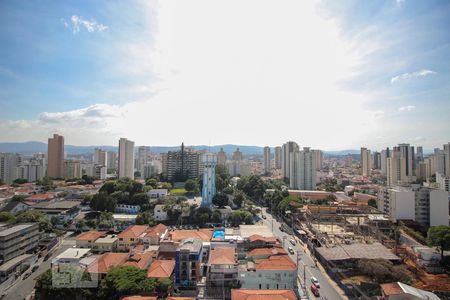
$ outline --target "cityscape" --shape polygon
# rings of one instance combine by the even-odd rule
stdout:
[[[450,299],[450,2],[437,0],[335,1],[256,0],[44,1],[0,0],[0,243],[0,300],[429,300]]]

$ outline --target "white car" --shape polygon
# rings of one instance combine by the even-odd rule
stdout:
[[[318,288],[320,288],[320,284],[318,279],[317,278],[313,276],[312,278],[311,276],[311,281],[313,285],[314,285]]]
[[[290,239],[290,243],[295,246],[296,245],[296,241],[294,239]]]
[[[294,254],[295,253],[292,247],[288,247],[288,250],[290,254]]]

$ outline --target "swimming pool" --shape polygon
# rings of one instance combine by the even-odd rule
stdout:
[[[224,234],[224,230],[216,230],[215,232],[214,230],[213,237],[214,238],[224,238],[225,232]]]

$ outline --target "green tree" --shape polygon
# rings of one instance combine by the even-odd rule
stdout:
[[[161,184],[161,188],[164,189],[171,190],[172,188],[172,184],[169,182],[164,182]]]
[[[243,210],[238,210],[232,212],[229,217],[229,222],[230,222],[232,226],[238,226],[242,224],[242,223],[249,224],[253,224],[253,216],[250,212]]]
[[[172,291],[173,287],[173,283],[171,279],[167,278],[159,278],[156,282],[156,291],[159,296],[159,297],[164,298]]]
[[[107,194],[111,194],[116,191],[115,182],[116,181],[106,181],[100,189],[99,192],[106,192]]]
[[[230,182],[230,179],[228,171],[226,167],[222,165],[217,165],[215,170],[216,178],[216,187],[218,192],[222,192],[225,188],[229,186]]]
[[[100,192],[97,194],[95,194],[90,202],[90,207],[94,210],[99,211],[103,211],[114,212],[116,207],[117,203],[116,199],[115,199],[107,193],[105,192]]]
[[[86,225],[85,221],[83,219],[79,219],[75,222],[75,226],[78,231],[81,231]]]
[[[246,198],[245,194],[241,191],[236,191],[234,195],[233,202],[237,207],[241,207],[243,202],[247,199]]]
[[[28,180],[20,178],[16,179],[12,182],[15,184],[21,184],[28,183]]]
[[[149,196],[145,193],[135,193],[131,198],[129,202],[130,205],[137,205],[141,206],[147,204],[149,200]]]
[[[146,211],[138,214],[136,220],[136,224],[139,225],[147,225],[152,226],[156,225],[156,221],[153,216],[150,212]]]
[[[228,196],[225,194],[220,192],[215,194],[212,200],[213,204],[219,207],[223,207],[228,204]]]
[[[373,207],[376,208],[377,208],[377,201],[374,199],[369,199],[368,201],[368,205]]]
[[[23,211],[16,215],[16,222],[19,223],[29,223],[38,222],[39,224],[39,230],[48,232],[52,230],[52,223],[41,213],[37,211],[29,210],[27,211]]]
[[[444,251],[446,251],[450,250],[450,226],[440,225],[442,226],[434,226],[429,228],[428,233],[428,240],[430,245],[438,247],[439,250],[440,248],[441,254],[441,262],[444,258]]]
[[[147,178],[145,184],[148,186],[150,186],[155,189],[156,189],[158,185],[158,181],[154,178],[149,178],[148,180]]]
[[[241,177],[238,181],[236,187],[237,189],[242,191],[249,197],[255,200],[260,200],[263,196],[267,187],[266,183],[262,180],[261,176],[257,175],[251,175],[247,177]]]
[[[211,220],[213,223],[222,223],[222,216],[219,210],[215,209],[212,213]]]
[[[91,229],[95,229],[96,227],[96,222],[93,220],[87,220],[86,222],[86,226],[90,228]]]
[[[24,201],[25,198],[23,196],[19,195],[14,195],[11,200],[11,201],[15,202],[19,202]]]
[[[197,182],[192,179],[188,179],[185,183],[184,187],[186,191],[191,192],[193,192],[197,190],[198,189]]]
[[[0,222],[14,223],[16,220],[16,218],[12,213],[8,212],[0,212]]]
[[[121,266],[112,268],[107,274],[105,278],[100,283],[98,293],[97,295],[99,299],[120,299],[124,296],[131,295],[148,295],[154,293],[156,289],[156,280],[154,279],[147,278],[147,271],[131,266]]]

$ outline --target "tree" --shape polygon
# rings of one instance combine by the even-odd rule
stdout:
[[[87,220],[86,222],[86,226],[90,228],[91,229],[95,229],[96,227],[96,222],[93,220]]]
[[[21,223],[29,223],[38,222],[39,224],[39,230],[48,232],[52,230],[52,223],[41,213],[37,211],[30,210],[28,211],[23,211],[16,215],[16,222]]]
[[[213,223],[222,223],[222,216],[219,210],[215,209],[212,213],[211,220]]]
[[[377,201],[374,199],[369,199],[368,201],[368,205],[373,207],[376,208],[377,208]]]
[[[139,225],[147,225],[152,226],[156,225],[156,222],[153,216],[150,212],[141,212],[143,213],[139,213],[136,218],[136,224]]]
[[[430,245],[435,246],[439,248],[441,252],[441,261],[443,261],[444,257],[444,251],[450,250],[450,226],[440,225],[442,226],[434,226],[429,228],[428,233],[428,238]]]
[[[145,193],[137,193],[132,196],[129,202],[130,205],[137,205],[141,206],[148,203],[149,199],[149,196]]]
[[[171,190],[172,188],[172,184],[168,182],[164,182],[161,184],[161,188],[164,189]]]
[[[253,222],[253,216],[250,212],[243,210],[238,210],[232,212],[229,217],[229,221],[232,225],[233,226],[238,226],[242,224],[243,223],[248,224],[252,224]]]
[[[17,179],[16,179],[12,182],[15,184],[23,184],[28,182],[28,181],[27,179],[19,178]]]
[[[0,222],[14,223],[16,220],[15,216],[12,213],[8,212],[0,212]]]
[[[100,189],[99,192],[106,192],[107,194],[111,194],[116,191],[115,186],[115,182],[113,181],[106,181]]]
[[[155,178],[148,178],[150,179],[146,179],[145,185],[150,186],[155,189],[157,188],[158,182]]]
[[[236,191],[233,199],[233,203],[238,207],[241,207],[243,202],[244,202],[246,198],[244,193],[241,191]]]
[[[225,188],[229,186],[230,182],[229,174],[227,169],[225,166],[221,165],[217,165],[215,170],[216,178],[216,187],[218,192],[220,192],[224,190]]]
[[[237,189],[242,191],[249,197],[255,200],[258,200],[262,198],[265,193],[265,191],[267,187],[266,183],[262,180],[261,176],[257,175],[251,175],[247,177],[241,177],[237,183],[236,187]]]
[[[228,204],[228,196],[225,194],[220,192],[215,194],[212,200],[213,204],[219,207],[223,207]]]
[[[156,284],[156,280],[154,279],[147,278],[147,271],[131,266],[119,266],[111,269],[100,283],[98,293],[97,295],[99,299],[120,299],[124,296],[129,295],[135,295],[150,294],[155,292]]]
[[[95,178],[91,176],[85,175],[83,175],[82,178],[82,182],[79,182],[83,184],[88,184],[90,185],[94,183]]]
[[[197,190],[198,189],[197,184],[197,182],[191,179],[188,179],[185,183],[184,187],[186,191],[191,192],[193,192]]]
[[[156,291],[161,298],[166,297],[171,291],[173,287],[172,285],[173,283],[171,279],[167,278],[159,278],[156,282]]]
[[[75,223],[75,227],[76,227],[78,231],[81,231],[86,225],[85,221],[82,219],[78,219]]]
[[[99,211],[103,211],[114,212],[117,204],[116,199],[115,199],[111,196],[105,192],[100,192],[97,194],[95,194],[90,202],[90,207],[94,210]]]

